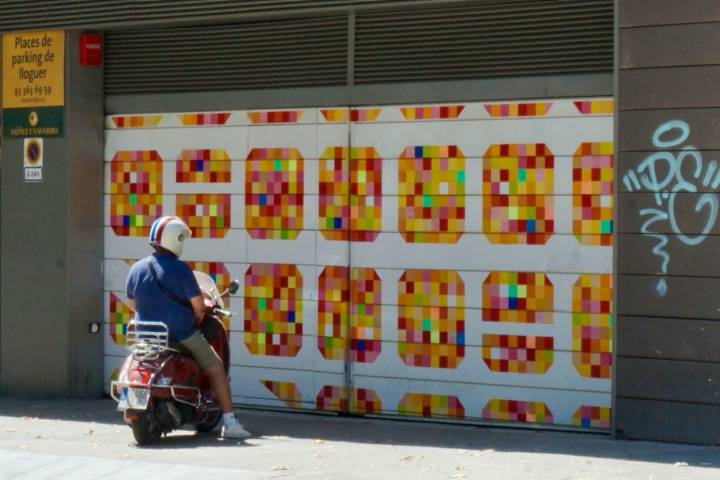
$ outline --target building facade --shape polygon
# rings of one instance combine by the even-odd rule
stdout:
[[[712,55],[694,46],[712,39],[712,5],[683,8],[683,16],[645,14],[646,2],[505,0],[423,1],[166,2],[157,0],[132,6],[75,1],[61,12],[39,1],[28,7],[7,6],[0,27],[14,41],[3,50],[6,64],[24,48],[18,32],[63,32],[62,134],[42,137],[41,182],[35,176],[34,145],[10,126],[17,105],[5,102],[2,160],[2,290],[0,328],[0,385],[3,393],[84,396],[102,395],[123,359],[125,329],[130,317],[123,284],[131,263],[148,254],[147,231],[157,215],[179,215],[194,229],[183,257],[222,285],[238,277],[242,289],[230,300],[233,398],[238,405],[617,433],[630,437],[713,443],[718,437],[706,419],[717,417],[712,341],[717,308],[695,300],[713,285],[712,245],[717,203],[711,129],[701,126],[714,114],[704,89],[674,89],[684,79],[712,73]],[[88,66],[88,34],[102,36],[103,65]],[[17,81],[5,74],[3,91],[10,94]],[[663,0],[669,13],[681,3]],[[98,334],[88,326],[102,321]]]

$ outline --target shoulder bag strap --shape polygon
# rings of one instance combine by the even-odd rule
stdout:
[[[169,289],[162,284],[159,280],[157,273],[153,264],[153,258],[151,255],[149,258],[149,266],[150,272],[152,277],[159,289],[169,298],[174,302],[193,311],[193,307],[189,300],[181,298]]]

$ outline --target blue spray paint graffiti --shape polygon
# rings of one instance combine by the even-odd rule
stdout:
[[[667,282],[664,276],[668,271],[671,256],[664,250],[669,241],[667,235],[651,230],[652,226],[659,222],[667,222],[678,241],[689,246],[697,246],[705,240],[715,224],[719,213],[720,201],[717,194],[713,192],[699,193],[699,185],[716,191],[720,185],[720,171],[716,160],[705,163],[698,149],[690,145],[683,146],[690,134],[689,124],[680,120],[673,120],[660,125],[653,134],[653,145],[659,149],[674,149],[676,151],[664,150],[653,153],[643,160],[635,170],[628,171],[623,178],[623,183],[629,192],[645,189],[653,193],[657,208],[644,208],[639,211],[640,216],[646,219],[641,228],[641,233],[658,241],[651,252],[661,259],[659,274],[664,275],[658,281],[656,288],[659,295],[663,296],[667,295]],[[683,232],[676,215],[676,202],[678,193],[698,194],[694,206],[695,214],[704,215],[700,220],[703,227],[700,233],[694,236]],[[691,179],[686,179],[685,161],[689,161]]]

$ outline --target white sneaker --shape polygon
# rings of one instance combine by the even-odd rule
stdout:
[[[247,438],[252,435],[244,429],[243,425],[236,421],[230,425],[224,425],[222,429],[222,435],[224,438],[235,439],[243,439]]]

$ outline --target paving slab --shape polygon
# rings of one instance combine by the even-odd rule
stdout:
[[[153,478],[272,479],[427,480],[434,479],[531,480],[720,480],[720,448],[671,444],[614,440],[605,435],[485,427],[252,410],[237,410],[238,417],[254,435],[246,441],[225,441],[212,434],[198,434],[190,430],[174,432],[152,447],[138,448],[111,400],[26,399],[0,397],[0,479],[146,479]]]

